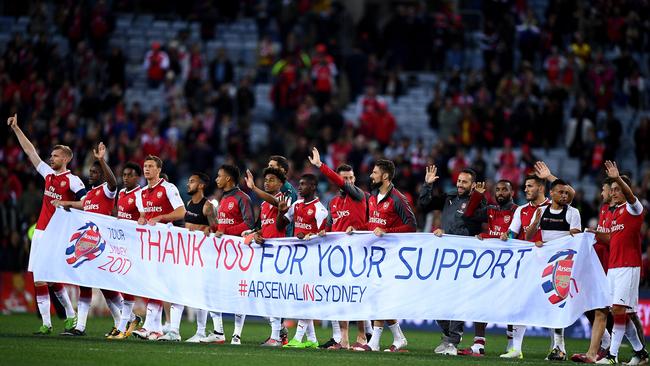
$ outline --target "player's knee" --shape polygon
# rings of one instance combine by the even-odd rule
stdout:
[[[626,311],[626,308],[623,306],[618,305],[614,305],[613,307],[612,305],[611,311],[614,316],[618,316],[625,315]]]

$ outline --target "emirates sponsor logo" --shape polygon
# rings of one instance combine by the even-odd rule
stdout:
[[[162,207],[158,206],[151,206],[149,207],[145,207],[144,210],[145,213],[157,212],[161,212],[163,211]]]
[[[83,207],[84,209],[84,211],[98,210],[99,208],[99,204],[88,203]]]
[[[218,224],[229,225],[233,225],[235,223],[234,219],[230,218],[219,218],[218,220]]]
[[[52,191],[46,190],[44,193],[44,195],[53,199],[58,200],[62,200],[62,195]]]
[[[371,223],[378,224],[383,226],[387,225],[387,221],[384,219],[383,219],[376,217],[372,217],[369,219],[369,223]]]
[[[350,216],[350,211],[348,210],[338,210],[340,211],[336,211],[338,219],[339,218]]]
[[[261,224],[262,226],[273,225],[275,224],[275,220],[274,218],[270,218],[268,219],[263,219],[261,222]]]
[[[128,213],[121,211],[121,208],[119,212],[118,210],[118,216],[119,218],[128,219],[132,219],[132,215]]]
[[[623,224],[616,224],[615,220],[613,223],[612,221],[612,227],[611,225],[610,232],[613,233],[619,231],[621,231],[625,229],[625,225]]]
[[[599,232],[608,233],[610,232],[610,228],[605,227],[599,224],[597,227],[596,231]]]
[[[492,229],[489,230],[489,234],[492,236],[500,236],[502,233],[499,227],[495,227],[496,230],[492,230]]]
[[[296,222],[295,227],[298,228],[306,230],[311,230],[313,225],[305,223],[301,222]]]

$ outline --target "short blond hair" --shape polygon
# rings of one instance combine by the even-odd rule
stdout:
[[[73,158],[73,153],[71,148],[66,145],[55,145],[52,150],[59,150],[61,151],[71,159]]]

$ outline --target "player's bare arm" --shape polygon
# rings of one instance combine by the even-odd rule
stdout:
[[[26,154],[30,160],[34,167],[37,167],[42,161],[33,145],[20,128],[18,124],[17,114],[14,114],[14,116],[8,118],[7,125],[12,129],[16,136],[21,147]]]
[[[274,206],[278,206],[278,199],[272,195],[257,187],[255,184],[254,178],[252,172],[249,170],[246,171],[246,176],[244,177],[247,187],[253,191],[259,197],[266,202]]]
[[[558,179],[550,170],[546,164],[542,161],[537,161],[534,166],[535,173],[538,177],[547,181],[550,183]],[[568,196],[568,203],[572,202],[575,195],[575,191],[573,187],[567,184]]]
[[[105,160],[106,152],[106,147],[103,142],[100,142],[97,147],[93,149],[93,155],[100,164],[102,171],[107,183],[108,187],[110,191],[114,191],[117,187],[117,181],[115,176],[112,170],[108,165]]]
[[[214,206],[210,201],[206,201],[204,205],[202,210],[204,215],[205,215],[209,223],[209,226],[203,231],[207,234],[206,235],[210,233],[211,229],[212,228],[217,226],[217,219],[215,210]]]
[[[148,224],[152,225],[159,222],[165,220],[163,221],[171,222],[180,220],[184,218],[185,216],[186,210],[184,206],[179,206],[172,212],[171,213],[158,216],[152,218],[148,220]]]
[[[51,204],[56,207],[61,207],[65,209],[73,208],[81,210],[83,210],[83,202],[81,201],[70,201],[55,200],[51,201]]]
[[[526,240],[531,241],[539,229],[542,214],[544,209],[540,206],[536,211],[534,220],[526,229]]]
[[[618,184],[628,203],[633,204],[637,201],[637,198],[635,197],[631,187],[629,187],[621,177],[616,163],[608,160],[605,164],[606,173],[608,177],[614,179]]]

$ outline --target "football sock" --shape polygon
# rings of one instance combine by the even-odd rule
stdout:
[[[170,311],[170,317],[171,329],[169,329],[173,332],[179,333],[180,325],[181,322],[184,309],[184,306],[179,304],[171,304]]]
[[[46,327],[51,327],[50,300],[49,290],[47,285],[43,285],[39,286],[35,286],[36,298],[38,308],[42,318],[43,325],[48,326]]]

